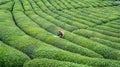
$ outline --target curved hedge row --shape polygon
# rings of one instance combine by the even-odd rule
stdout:
[[[52,7],[55,7],[54,10],[58,9],[59,10],[66,9],[70,9],[74,8],[72,9],[76,8],[74,9],[78,8],[91,7],[99,7],[110,6],[114,6],[115,4],[115,6],[120,4],[118,3],[113,2],[109,1],[111,2],[105,1],[100,1],[96,0],[98,1],[94,0],[88,0],[90,1],[86,0],[85,1],[77,0],[79,1],[73,0],[59,1],[54,0],[50,0],[49,2],[49,0],[47,1],[51,4],[53,5],[51,6],[48,5],[49,7],[53,9]],[[35,0],[38,2],[39,2],[39,0]],[[46,4],[46,0],[45,3],[44,1],[42,1]]]
[[[92,28],[94,29],[90,28],[87,28],[90,30],[94,30],[92,31],[96,30],[95,31],[100,33],[106,35],[114,37],[120,37],[120,34],[119,33],[111,32],[106,30],[96,29]]]
[[[117,33],[120,33],[120,30],[119,29],[111,28],[113,27],[103,26],[97,26],[96,28],[105,30]]]
[[[41,11],[35,11],[37,15],[38,15],[53,23],[55,23],[57,25],[65,29],[65,30],[72,31],[78,29],[79,27],[81,28],[86,28],[86,26],[81,24],[81,25],[79,24],[80,25],[79,27],[73,26],[58,20],[55,19],[58,18],[57,16],[56,18],[52,17],[52,16],[48,15],[47,14]],[[60,17],[59,18],[60,18]],[[57,22],[57,23],[56,22]],[[81,26],[81,27],[80,27]]]
[[[118,10],[119,6],[115,6],[117,7],[110,7],[104,8],[106,7],[100,8],[91,8],[87,9],[89,8],[84,8],[83,10],[83,14],[85,11],[85,13],[90,15],[91,14],[93,15],[91,16],[96,16],[97,18],[102,20],[102,22],[107,22],[111,20],[113,20],[117,18],[119,18],[119,12],[120,10]],[[78,10],[80,11],[81,9]],[[76,10],[71,10],[74,11]],[[78,12],[78,14],[79,13],[81,12]],[[109,9],[109,13],[108,11]]]
[[[52,21],[51,21],[51,18],[47,14],[39,11],[36,11],[37,14],[40,15],[41,17],[44,17],[45,19],[48,19],[50,22],[55,23],[57,25],[65,29],[66,30],[69,29],[68,31],[72,31],[75,30],[76,28],[74,29],[75,28],[71,29],[70,27],[66,26],[68,24],[74,27],[77,27],[77,30],[78,28],[87,28],[88,26],[84,24],[82,24],[75,21],[72,21],[68,19],[61,16],[60,15],[56,17],[52,17],[60,21],[58,22],[52,19]],[[45,17],[45,16],[48,16],[48,17]],[[63,23],[63,25],[60,24]],[[53,16],[53,14],[51,14]],[[61,23],[58,23],[61,22]],[[75,22],[73,23],[73,22]],[[50,14],[50,13],[49,14]],[[57,23],[56,22],[57,22]],[[61,26],[60,25],[61,25]],[[64,26],[65,26],[65,27]],[[70,29],[69,28],[70,28]]]
[[[79,35],[81,35],[87,37],[87,38],[95,37],[95,38],[101,38],[101,40],[98,40],[99,42],[103,42],[103,43],[106,42],[106,41],[103,40],[102,39],[107,38],[108,36],[105,36],[106,35],[100,34],[101,33],[95,32],[95,31],[87,30],[87,29],[80,29],[80,30],[75,30],[75,31],[73,31],[75,33]],[[120,47],[120,45],[117,44],[110,45],[109,43],[110,43],[110,42],[109,43],[108,44],[104,44],[114,48],[117,48],[118,49],[118,48],[120,49],[119,47]],[[113,38],[110,38],[113,39]],[[107,40],[107,39],[106,39]],[[102,40],[102,41],[101,40]]]
[[[26,55],[19,51],[13,48],[8,46],[0,41],[0,67],[22,67],[24,63],[30,60],[30,58]]]
[[[82,9],[78,9],[78,11],[76,11],[72,9],[71,11],[74,12],[79,13],[77,14],[81,13],[82,15],[94,18],[97,18],[98,20],[102,20],[103,21],[108,20],[102,17],[103,15],[98,13],[97,11],[92,11],[91,8],[87,9],[88,8],[84,8],[81,10]],[[96,7],[96,9],[97,9],[97,8]],[[89,15],[88,16],[88,14],[89,14]],[[98,18],[98,17],[99,17],[100,18]]]
[[[54,59],[62,61],[67,61],[81,64],[85,64],[96,67],[108,67],[106,66],[110,67],[108,66],[113,67],[119,67],[120,66],[120,62],[119,61],[109,60],[101,59],[97,58],[93,58],[77,55],[79,54],[73,54],[69,52],[61,51],[57,49],[58,50],[51,48],[53,49],[45,48],[47,49],[43,48],[39,48],[41,49],[36,50],[35,57],[40,58],[45,58]]]
[[[79,54],[77,54],[65,51],[62,50],[54,47],[48,44],[47,44],[35,39],[36,38],[33,38],[27,35],[17,27],[16,28],[17,24],[15,25],[12,20],[9,20],[9,22],[5,22],[5,21],[1,23],[3,25],[1,26],[0,27],[0,31],[1,29],[0,36],[1,40],[7,43],[11,46],[16,48],[30,56],[32,58],[47,58],[59,60],[63,61],[67,61],[71,62],[78,63],[86,64],[99,67],[104,66],[118,67],[120,66],[120,62],[118,61],[112,60],[102,59],[96,58],[92,58],[84,56],[82,56]],[[8,24],[12,24],[8,26],[5,25]],[[7,19],[11,18],[9,17],[10,18],[5,18]],[[3,17],[4,15],[4,14],[2,15]],[[6,14],[8,13],[4,13]],[[15,20],[14,22],[16,22]]]
[[[88,39],[81,36],[76,35],[70,32],[66,31],[62,29],[65,33],[65,34],[64,38],[70,41],[79,45],[90,49],[102,55],[107,58],[116,59],[120,59],[119,56],[119,51],[116,52],[116,50],[112,49],[109,47],[102,45],[104,44],[99,44],[95,42],[93,42],[93,41]],[[29,12],[26,12],[27,15],[35,22],[40,26],[50,32],[54,34],[57,34],[55,33],[57,29],[61,29],[62,28],[58,27],[57,26],[42,18],[41,18],[33,13]],[[112,55],[111,56],[111,52],[118,54],[118,56]],[[103,49],[97,49],[101,47]]]
[[[115,42],[120,43],[120,38],[107,35],[102,34],[100,33],[96,33],[100,35],[98,36],[97,37],[101,38]],[[102,31],[96,28],[88,28],[88,30],[93,31],[101,32],[99,31]],[[94,34],[94,36],[95,36],[95,35]]]
[[[104,18],[99,16],[98,14],[97,16],[97,12],[94,12],[94,13],[89,10],[88,10],[84,8],[82,9],[78,9],[78,11],[77,11],[73,9],[69,11],[72,12],[74,16],[78,17],[81,16],[87,17],[92,19],[99,20],[97,21],[106,20]],[[76,13],[77,15],[78,16],[75,15]],[[89,7],[88,9],[90,9]],[[65,11],[67,11],[66,9]],[[81,15],[78,15],[79,14]],[[98,17],[99,17],[99,18],[98,19]]]
[[[97,18],[93,16],[89,16],[88,13],[86,16],[86,13],[82,13],[85,11],[82,11],[83,9],[76,11],[69,10],[71,11],[65,10],[63,10],[63,12],[68,14],[79,19],[79,18],[89,21],[89,24],[93,24],[93,26],[97,24],[101,24],[103,22],[101,22],[97,19],[95,19]],[[86,22],[86,24],[87,24],[87,23]]]
[[[62,20],[66,19],[64,18],[68,19],[64,21],[70,20],[69,21],[69,23],[71,22],[75,23],[74,22],[77,24],[84,24],[90,26],[95,26],[97,24],[93,23],[92,23],[88,21],[84,18],[79,18],[81,19],[73,17],[70,15],[61,11],[52,11],[55,13],[63,17],[64,19],[59,18]],[[86,18],[87,18],[87,17],[86,16]]]
[[[25,63],[23,67],[90,67],[92,66],[82,65],[84,64],[79,64],[68,62],[61,61],[50,59],[40,58],[42,59],[34,59],[26,63]]]
[[[99,67],[104,66],[118,67],[120,66],[120,62],[119,61],[109,60],[104,59],[92,58],[84,56],[78,55],[80,54],[75,54],[70,52],[64,51],[60,49],[54,47],[39,41],[24,34],[22,34],[22,33],[18,28],[13,25],[14,26],[8,27],[9,26],[0,27],[1,31],[0,36],[1,40],[5,41],[6,42],[12,46],[12,47],[16,47],[18,49],[22,51],[28,55],[32,58],[46,58],[59,60],[63,61],[67,61],[71,62],[78,63],[86,64]],[[2,30],[3,29],[5,30]],[[5,33],[6,32],[8,33]],[[19,35],[20,34],[22,35]]]
[[[0,5],[10,2],[10,0],[1,0]]]
[[[8,1],[8,3],[6,0],[5,5],[1,0],[0,2],[0,9],[5,10],[11,10],[12,8],[13,2],[12,1]],[[7,3],[6,4],[6,2],[7,2]],[[3,3],[3,4],[2,5],[2,3]]]
[[[79,22],[73,21],[73,22],[69,19],[59,15],[60,15],[53,12],[52,10],[49,10],[49,7],[45,7],[44,3],[40,1],[39,3],[42,5],[43,5],[42,7],[40,6],[40,9],[38,9],[39,11],[35,11],[38,15],[40,15],[41,17],[44,17],[46,19],[52,22],[52,23],[55,23],[57,25],[67,30],[72,31],[73,29],[72,29],[71,28],[69,29],[69,27],[67,26],[67,24],[78,28],[87,28],[88,26],[84,24],[81,23],[78,23]],[[52,19],[52,21],[51,18],[54,18],[58,20],[58,22],[56,23],[56,21]],[[31,2],[31,4],[34,3],[34,1],[30,1]],[[32,6],[36,6],[36,4],[33,4]],[[42,14],[41,14],[41,10],[42,10]],[[86,22],[85,19],[84,22]],[[51,17],[49,15],[51,15]],[[48,18],[47,16],[49,16]],[[61,25],[62,22],[62,25]],[[46,11],[46,10],[48,10]],[[43,15],[43,14],[45,14]],[[63,22],[65,22],[63,23]],[[45,12],[45,13],[44,13]],[[47,14],[48,14],[48,15]],[[44,16],[45,15],[45,16]],[[46,15],[47,15],[47,16]],[[82,21],[83,22],[83,21]],[[74,22],[74,23],[73,23]],[[58,24],[59,23],[59,24]]]
[[[95,37],[91,37],[90,39],[97,42],[104,44],[113,48],[118,49],[120,50],[120,44],[115,42],[110,42],[112,41],[102,39]]]
[[[112,22],[111,23],[111,24],[115,24],[120,25],[119,21],[120,23],[120,19],[118,19]]]
[[[15,4],[14,3],[13,11],[24,11],[22,7],[22,5],[19,0],[14,0]]]
[[[112,22],[110,22],[104,26],[108,26],[116,29],[120,29],[120,26],[116,24],[112,24]],[[113,22],[114,22],[114,21],[113,20]],[[116,21],[116,23],[117,23],[117,22]]]
[[[73,16],[71,12],[68,16],[67,11],[63,13],[56,11],[56,10],[69,9],[73,8],[78,9],[81,5],[87,7],[94,6],[92,7],[101,6],[106,6],[119,5],[112,2],[108,2],[104,1],[104,2],[99,1],[95,1],[95,2],[91,0],[90,2],[87,0],[83,1],[67,0],[62,0],[58,1],[54,0],[40,0],[42,1],[36,0],[11,0],[11,2],[9,2],[0,6],[0,8],[4,9],[5,7],[5,10],[0,10],[0,39],[1,40],[9,45],[10,46],[8,46],[0,41],[0,63],[1,67],[14,67],[19,66],[17,67],[22,67],[23,63],[31,59],[29,57],[35,60],[33,60],[27,63],[28,65],[32,63],[35,64],[42,63],[42,66],[48,66],[47,64],[51,65],[53,67],[54,65],[63,67],[67,66],[68,67],[75,66],[80,67],[79,64],[81,64],[89,65],[95,67],[120,67],[120,51],[109,47],[104,45],[104,44],[99,44],[104,42],[105,44],[109,45],[111,45],[111,47],[118,48],[119,44],[115,43],[116,46],[110,44],[114,44],[114,42],[108,43],[109,42],[103,39],[101,40],[95,38],[95,40],[101,42],[99,43],[95,42],[87,38],[80,36],[68,31],[72,31],[78,28],[86,28],[88,27],[90,23],[87,25],[83,25],[88,23],[87,22],[86,20],[99,23],[100,22],[95,19],[93,19],[85,18],[83,14],[83,16],[78,16],[84,19],[86,19],[81,21],[77,18],[73,18],[70,16]],[[111,8],[112,11],[105,13],[106,12],[106,8],[104,8],[104,10],[99,12],[101,9],[95,9],[98,11],[98,15],[97,13],[94,15],[99,16],[100,14],[104,14],[99,17],[101,17],[105,15],[104,19],[105,18],[109,20],[105,20],[102,18],[104,22],[107,22],[111,20],[114,20],[119,17],[119,12],[120,9],[117,9],[118,11],[114,11],[114,8]],[[64,38],[60,38],[56,36],[56,32],[58,28],[59,29],[64,30],[65,34]],[[112,41],[119,42],[119,38],[118,38],[113,37],[114,40],[110,39]],[[112,32],[116,31],[117,32],[115,33],[119,33],[120,31],[117,31],[119,29],[113,28],[112,28]],[[108,17],[110,16],[108,14],[112,12],[115,15],[113,16]],[[110,28],[104,28],[104,30],[109,29],[112,27],[107,26]],[[26,13],[18,12],[20,11],[24,11]],[[120,35],[115,34],[114,35],[114,36],[118,36]],[[29,56],[27,56],[21,52],[25,53]],[[47,59],[39,59],[41,58],[49,58]],[[103,57],[107,58],[109,59],[103,59]],[[8,47],[11,46],[15,48]],[[59,9],[55,8],[60,7]],[[25,17],[24,13],[25,14],[27,15]],[[62,24],[61,21],[64,21]],[[40,58],[38,59],[34,59],[35,58]],[[56,60],[51,60],[51,59],[55,59]],[[6,9],[8,10],[10,11],[6,11]],[[72,21],[75,20],[75,24],[74,21]],[[78,64],[74,64],[77,63],[79,63]],[[51,3],[53,2],[54,4]],[[37,10],[39,11],[34,11]],[[84,55],[86,56],[81,56]],[[65,21],[65,25],[64,24]]]
[[[82,22],[82,20],[85,20],[90,22],[88,23],[92,25],[92,23],[94,27],[96,24],[100,24],[103,23],[95,19],[91,19],[90,17],[83,16],[79,13],[75,14],[74,13],[67,10],[62,10],[64,11],[53,11],[57,14],[59,14],[63,16],[68,17],[68,19],[69,19],[83,23]],[[79,12],[80,12],[80,11],[79,10]]]
[[[42,41],[57,47],[62,49],[67,50],[72,52],[81,54],[86,56],[93,57],[98,57],[102,58],[102,56],[92,51],[87,49],[88,48],[84,48],[68,41],[60,38],[55,35],[52,34],[48,32],[43,29],[40,28],[39,25],[36,24],[26,16],[25,17],[24,13],[20,12],[14,12],[15,17],[16,21],[16,22],[20,28],[26,32],[28,34],[38,39],[42,40]],[[22,18],[23,16],[26,21],[24,22],[23,23]],[[31,12],[26,12],[29,13],[33,13]]]

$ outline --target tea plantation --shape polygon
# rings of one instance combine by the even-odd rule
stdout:
[[[120,67],[120,3],[119,1],[111,0],[0,0],[0,67]],[[65,34],[63,38],[58,37],[57,34],[57,30],[62,30]]]

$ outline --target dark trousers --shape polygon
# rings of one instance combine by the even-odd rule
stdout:
[[[58,34],[58,35],[61,39],[63,36],[63,34]]]

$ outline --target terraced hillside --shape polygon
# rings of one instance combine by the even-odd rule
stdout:
[[[0,0],[0,67],[120,67],[120,3],[118,0],[117,2],[113,0]],[[57,35],[57,31],[58,29],[62,30],[65,34],[63,38],[59,38]]]

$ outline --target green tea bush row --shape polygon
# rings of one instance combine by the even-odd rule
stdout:
[[[118,42],[119,44],[120,40],[119,42],[120,39],[117,37],[110,36],[102,34],[101,33],[102,37],[99,38],[101,38],[115,42]],[[101,30],[93,28],[91,28],[87,29],[89,30],[99,32]]]
[[[76,21],[74,22],[80,23],[87,24],[85,25],[91,26],[95,26],[97,24],[93,23],[92,23],[85,19],[88,17],[85,18],[81,17],[81,19],[76,18],[72,16],[67,13],[65,13],[61,11],[54,11],[55,13],[60,15],[68,19],[73,22]]]
[[[44,12],[45,12],[49,14],[56,17],[57,16],[59,15],[55,15],[57,14],[51,12],[50,10],[46,8],[44,4],[41,2],[37,2],[43,5],[40,6],[40,8],[44,10]],[[81,28],[85,28],[89,26],[87,26],[82,24],[78,24],[77,22],[77,24],[74,22],[75,23],[71,22],[72,23],[66,22],[68,23]],[[41,6],[44,6],[44,8],[42,7]],[[39,14],[37,11],[36,12]],[[54,23],[56,23],[55,21]],[[62,17],[61,18],[62,20]],[[49,19],[49,18],[48,17],[48,19]],[[63,20],[64,20],[64,19],[63,18]]]
[[[91,28],[90,30],[84,29],[80,29],[82,30],[77,30],[73,32],[79,34],[80,34],[85,36],[89,38],[92,37],[97,37],[108,40],[115,42],[118,42],[119,44],[119,38],[110,36],[105,35],[94,31],[91,31]],[[96,28],[96,30],[97,30],[97,29]]]
[[[76,22],[72,22],[69,20],[64,18],[64,19],[63,18],[62,16],[56,17],[56,18],[60,20],[60,21],[59,21],[55,19],[53,18],[55,17],[52,17],[42,12],[38,11],[36,11],[37,14],[51,22],[57,25],[58,26],[59,26],[66,30],[71,31],[72,31],[79,28],[85,28],[89,27],[83,24],[80,24]],[[60,19],[63,19],[62,22]],[[67,20],[68,20],[68,21],[67,22]],[[67,25],[67,23],[68,23],[68,24]],[[68,25],[69,24],[71,25]]]
[[[97,26],[96,28],[109,31],[117,33],[120,33],[120,30],[119,29],[111,28],[113,27],[103,26]]]
[[[76,11],[73,9],[69,10],[71,11],[66,10],[62,10],[70,13],[74,16],[79,18],[81,17],[85,17],[83,18],[87,17],[87,19],[90,18],[95,18],[92,20],[96,20],[96,18],[99,22],[101,19],[102,18],[97,18],[96,16],[92,14],[93,13],[88,11],[90,10],[85,11],[87,10],[84,8],[83,9],[79,9]],[[91,9],[89,8],[88,8],[86,9]],[[79,14],[81,15],[78,15]],[[76,15],[77,15],[78,16],[76,16]]]
[[[67,7],[60,1],[56,1],[54,0],[62,9],[67,9]]]
[[[105,21],[106,20],[103,15],[104,14],[100,14],[96,11],[92,11],[91,9],[93,8],[85,8],[83,9],[78,9],[78,11],[72,10],[71,9],[72,12],[81,13],[81,15],[83,15],[88,17],[88,16],[93,18],[93,17],[103,21]],[[96,7],[96,9],[97,9],[97,8]],[[87,15],[85,15],[85,14],[86,14]],[[98,18],[98,17],[99,17],[100,18]]]
[[[62,16],[59,16],[58,15],[50,11],[50,10],[47,9],[46,7],[44,6],[44,8],[40,7],[43,10],[43,12],[46,12],[48,14],[54,17],[56,19],[60,20],[59,22],[61,22],[61,20],[60,19],[62,19],[62,22],[66,22],[64,25],[61,26],[64,26],[64,25],[69,24],[69,25],[72,25],[78,27],[78,28],[87,28],[88,26],[87,25],[81,24],[80,23],[77,23],[75,22],[74,23],[70,21],[69,19],[65,19],[65,18],[63,19],[63,17]],[[38,11],[36,11],[39,16],[40,14]],[[58,25],[54,20],[53,22],[56,23]],[[71,30],[70,31],[74,29],[72,29],[70,28]],[[33,3],[33,1],[30,2]],[[47,20],[50,18],[47,18]],[[44,5],[41,1],[42,4]],[[35,5],[33,5],[34,7]],[[64,28],[67,29],[67,28]],[[50,19],[52,21],[52,20]],[[46,8],[46,9],[45,8]],[[40,10],[41,11],[41,10]],[[47,11],[46,11],[47,10]],[[43,17],[44,17],[44,16]],[[67,20],[67,21],[66,20]],[[65,26],[66,27],[66,26]],[[68,28],[69,29],[69,28]]]
[[[88,1],[87,0],[81,1],[77,0],[79,1],[73,0],[75,3],[74,4],[78,3],[80,6],[84,6],[81,8],[88,7],[96,7],[103,6],[104,2],[100,3],[101,2],[94,0],[93,2],[92,0]]]
[[[120,34],[118,33],[113,32],[105,30],[97,29],[93,28],[89,28],[87,29],[92,30],[100,33],[108,36],[116,37],[120,37]]]
[[[78,6],[82,8],[84,7],[88,7],[88,4],[83,3],[81,2],[83,1],[79,2],[75,0],[72,0],[74,2],[71,2],[73,6],[77,3],[77,4],[81,6]],[[71,0],[69,1],[70,3]],[[75,8],[75,7],[74,6],[74,8]]]
[[[112,5],[112,1],[111,3],[106,1],[100,1],[96,0],[98,1],[94,0],[89,0],[91,1],[85,0],[84,1],[82,0],[83,1],[79,0],[81,1],[77,0],[78,1],[74,0],[75,1],[77,2],[75,3],[80,3],[80,2],[84,4],[88,7],[98,7],[111,6]]]
[[[95,15],[103,19],[106,19],[106,21],[104,20],[105,23],[107,20],[115,19],[117,18],[120,17],[118,16],[119,15],[119,10],[118,9],[114,9],[117,8],[116,6],[115,8],[110,8],[110,7],[107,7],[107,8],[101,8],[101,10],[97,8],[89,8],[89,9],[87,9],[86,10],[84,9],[84,11],[88,12],[88,11],[91,12],[93,15]],[[109,10],[109,12],[105,12],[106,10]],[[114,14],[110,16],[109,14]],[[114,13],[116,13],[115,15]],[[101,10],[103,10],[101,11]],[[80,9],[81,10],[81,9]],[[113,10],[112,10],[113,9]]]
[[[102,17],[110,16],[111,15],[107,15],[109,13],[114,14],[118,14],[119,16],[119,8],[118,10],[119,6],[114,6],[116,7],[107,7],[97,8],[93,8],[89,9],[91,8],[87,9],[89,10],[96,13],[97,11],[97,14],[100,14],[98,15],[103,14],[101,15],[105,14],[105,16]],[[107,11],[105,10],[109,10],[109,12]],[[96,10],[95,11],[95,9],[96,9]],[[111,11],[111,9],[112,9],[112,10]],[[98,13],[98,11],[99,11],[99,12]],[[107,12],[108,13],[106,13],[106,12]]]
[[[92,9],[90,8],[85,9],[86,8],[81,9],[78,9],[78,11],[71,9],[73,10],[69,10],[75,14],[80,14],[81,17],[81,15],[87,17],[92,18],[99,21],[103,20],[107,20],[106,19],[102,17],[102,16],[97,14],[97,10],[96,12],[91,12],[90,10],[86,10],[88,9]],[[67,10],[66,9],[66,11],[67,11]],[[78,16],[79,18],[79,15]],[[99,18],[98,19],[98,17],[99,17]]]
[[[110,67],[108,66],[115,67],[113,66],[118,67],[120,66],[120,62],[118,61],[113,60],[109,60],[94,58],[87,58],[87,57],[74,54],[70,54],[69,52],[65,52],[57,50],[55,50],[52,48],[53,49],[46,48],[46,50],[42,49],[39,49],[36,54],[36,57],[39,58],[45,58],[54,59],[62,61],[67,61],[81,64],[85,64],[96,67],[102,67],[100,66],[107,67],[107,66]]]
[[[14,3],[13,11],[24,11],[22,7],[22,5],[19,0],[14,0],[15,4]]]
[[[116,24],[112,24],[111,22],[105,25],[106,26],[111,27],[116,29],[120,29],[120,26]]]
[[[67,8],[68,9],[74,9],[74,5],[71,4],[75,1],[66,0],[65,2],[65,0],[61,0],[61,1]],[[75,6],[78,7],[78,6],[79,5]]]
[[[73,62],[77,63],[81,63],[90,65],[99,67],[104,66],[119,67],[120,65],[119,66],[120,62],[119,61],[109,60],[94,58],[93,58],[82,56],[81,55],[72,53],[65,51],[62,50],[49,45],[42,42],[31,37],[27,35],[17,27],[18,26],[13,24],[15,23],[12,23],[16,21],[13,21],[9,20],[9,22],[3,22],[1,23],[6,23],[4,26],[4,24],[1,26],[0,27],[1,33],[0,31],[0,36],[1,40],[2,40],[7,43],[13,47],[22,51],[31,57],[34,58],[38,57],[41,58],[41,57],[46,58],[56,59],[60,60]],[[10,24],[10,23],[14,25],[6,26],[6,24]]]
[[[89,21],[89,23],[96,25],[96,24],[100,24],[103,23],[95,19],[93,19],[90,17],[86,16],[82,16],[82,14],[80,13],[73,12],[65,10],[62,11],[66,14],[72,15],[70,16],[74,17],[78,18],[76,19],[81,18],[85,20]],[[80,12],[80,11],[79,10],[79,12]]]
[[[85,23],[89,22],[84,20],[79,21],[79,23],[76,21],[71,20],[67,18],[61,17],[63,16],[59,16],[55,18],[59,20],[62,22],[70,24],[70,25],[78,27],[79,29],[82,28],[89,28],[87,27],[92,26],[94,25],[89,23],[87,24]]]
[[[90,49],[94,51],[103,55],[104,57],[109,58],[119,59],[118,55],[116,58],[116,56],[112,56],[110,52],[113,51],[113,53],[115,53],[114,50],[108,47],[103,45],[104,44],[99,44],[95,42],[93,42],[93,41],[88,39],[81,36],[78,36],[70,32],[63,30],[65,33],[65,34],[64,38],[70,41],[79,45]],[[54,34],[57,34],[54,32],[58,29],[62,29],[53,24],[43,18],[43,19],[33,13],[30,13],[26,12],[26,13],[30,18],[31,16],[31,19],[43,28],[48,31]],[[103,49],[97,49],[101,47]],[[107,50],[109,51],[106,51]]]
[[[77,21],[74,21],[69,19],[61,16],[56,17],[56,19],[60,20],[60,21],[71,25],[70,25],[78,27],[78,28],[88,28],[89,24],[86,25],[86,24],[83,23],[89,22],[88,21],[81,20],[81,22],[79,23]],[[83,22],[82,22],[83,21]],[[91,24],[92,25],[92,24]]]
[[[77,63],[88,64],[88,65],[100,67],[103,66],[119,67],[120,65],[119,66],[120,62],[119,61],[111,60],[104,59],[92,58],[84,56],[82,56],[79,54],[77,54],[61,50],[61,49],[56,48],[52,46],[42,42],[30,37],[25,34],[19,29],[14,25],[8,26],[3,25],[5,26],[1,27],[0,26],[1,33],[0,31],[0,36],[1,40],[2,40],[10,45],[10,46],[15,47],[15,48],[20,50],[21,51],[22,51],[28,55],[32,58],[46,58],[59,60],[63,61],[67,61]],[[7,23],[11,23],[13,22],[9,22]]]
[[[51,16],[46,14],[46,13],[40,11],[36,11],[37,14],[42,17],[53,23],[57,24],[56,25],[61,27],[65,29],[65,30],[72,31],[78,29],[77,27],[73,26],[68,24],[55,19],[55,18]],[[86,28],[83,26],[81,26],[81,28]],[[80,26],[79,25],[79,27],[80,27]]]
[[[74,26],[77,26],[78,28],[86,28],[87,26],[82,24],[79,24],[80,23],[74,22],[75,23],[71,22],[69,19],[66,19],[58,14],[56,14],[56,13],[52,12],[52,9],[50,9],[48,6],[46,9],[49,8],[50,10],[49,12],[46,12],[52,16],[56,19],[60,20],[60,21],[55,21],[55,20],[51,21],[51,18],[49,17],[49,18],[47,18],[48,15],[46,17],[44,16],[46,13],[44,13],[44,15],[40,13],[37,10],[38,14],[41,14],[42,15],[42,17],[44,17],[50,20],[49,21],[56,23],[56,22],[58,23],[58,22],[61,22],[59,23],[60,26],[60,23],[65,22],[64,24],[62,24],[62,26],[69,24],[71,25],[73,24]],[[48,2],[44,0],[43,1]],[[69,28],[69,27],[65,26],[66,27]],[[67,24],[65,24],[65,23],[67,23]],[[66,28],[64,28],[65,30]],[[44,10],[43,11],[44,12]],[[64,18],[64,19],[63,19]],[[63,19],[63,20],[62,19]],[[58,24],[57,24],[58,25]],[[79,24],[79,25],[78,24]],[[74,28],[73,29],[74,29]]]
[[[39,25],[35,24],[35,22],[34,22],[28,18],[28,17],[24,15],[25,14],[21,12],[18,12],[14,13],[16,21],[20,28],[30,35],[45,42],[55,46],[62,49],[77,53],[88,56],[93,57],[102,57],[102,56],[92,51],[77,45],[66,40],[59,38],[59,37],[48,32],[43,29],[40,28]],[[25,22],[21,21],[24,20],[22,18],[23,16],[25,20],[26,18],[26,21]],[[32,16],[32,12],[30,12],[31,14]]]
[[[82,65],[84,64],[79,64],[68,62],[61,61],[50,59],[40,58],[42,59],[34,59],[26,63],[25,63],[23,67],[90,67],[92,66]]]
[[[119,19],[117,20],[116,20],[113,22],[110,23],[120,25],[119,21],[120,23],[120,19]]]
[[[23,4],[24,10],[27,11],[33,10],[29,2],[25,0],[20,0],[21,4]]]
[[[0,22],[8,22],[12,21],[11,13],[9,11],[5,10],[0,10],[0,14],[1,18],[0,16]],[[9,24],[4,23],[0,23],[0,27],[1,26],[5,24],[6,26],[13,25],[13,23],[7,23]]]
[[[49,0],[40,0],[50,9],[55,10],[56,8],[49,2],[47,1]],[[57,6],[57,5],[56,4],[56,6]]]
[[[1,0],[0,5],[5,4],[11,1],[9,0]]]
[[[67,8],[68,9],[73,9],[78,7],[82,7],[76,3],[76,5],[73,0],[67,0],[63,2],[68,3],[68,6],[64,4]],[[72,8],[69,7],[70,5],[71,7]],[[62,2],[62,1],[61,0],[61,2]]]
[[[9,46],[8,46],[2,42],[0,40],[0,67],[22,67],[24,63],[30,60],[30,58],[26,55],[23,53]]]
[[[55,9],[62,10],[64,8],[62,7],[57,3],[55,2],[57,1],[51,0],[50,1],[46,0],[45,1],[43,0],[39,1],[37,0],[35,1],[40,2],[45,3],[43,4],[47,6],[46,7],[50,8],[49,9],[57,10]],[[53,8],[54,6],[54,9]]]
[[[53,0],[46,0],[54,7],[56,8],[54,9],[61,10],[63,9]]]
[[[52,12],[50,10],[49,11],[47,7],[45,7],[45,5],[41,2],[44,5],[44,8],[41,7],[41,9],[43,12],[45,12],[55,18],[55,19],[60,20],[60,21],[57,22],[66,22],[64,23],[65,25],[69,24],[69,25],[75,26],[79,28],[87,28],[89,26],[86,25],[81,23],[78,23],[79,22],[72,21],[68,19],[58,15],[59,15]],[[49,21],[51,21],[53,22],[56,23],[56,21],[52,21],[49,17],[48,19],[50,19]],[[38,15],[40,15],[39,11],[36,11]],[[47,8],[47,11],[46,11]],[[42,16],[45,17],[45,16]],[[61,25],[64,26],[64,25]],[[40,4],[41,5],[41,4]],[[73,22],[74,22],[74,23]],[[57,24],[58,25],[58,24]],[[66,26],[65,27],[66,27]],[[66,29],[66,28],[65,28]],[[71,29],[71,28],[70,29]]]
[[[99,34],[100,33],[93,32],[85,29],[81,29],[81,30],[74,31],[74,33],[90,38],[90,37],[99,37],[99,38],[102,38],[103,36],[101,36],[102,34]],[[111,49],[114,50],[115,49],[109,48],[107,47],[110,51]],[[103,48],[102,49],[99,47],[99,49],[101,49],[100,52],[101,50],[105,50]],[[104,36],[104,39],[106,36]],[[88,43],[88,40],[87,40]],[[82,39],[82,40],[84,40]],[[90,44],[90,43],[89,43]],[[95,44],[95,43],[94,43]],[[100,45],[99,45],[100,46]],[[97,47],[97,46],[96,47]],[[102,46],[103,47],[103,46]],[[115,50],[116,51],[116,50]],[[109,52],[109,51],[108,52]],[[119,52],[119,51],[118,52]]]
[[[94,37],[91,37],[90,39],[98,42],[104,44],[113,48],[118,49],[120,50],[120,46],[119,43],[117,43],[106,40]]]
[[[9,2],[5,4],[0,5],[0,9],[5,10],[11,10],[12,8],[13,2],[11,2],[13,1]],[[1,1],[0,0],[0,2],[1,2]]]

